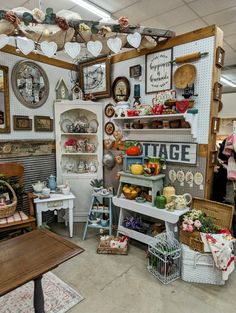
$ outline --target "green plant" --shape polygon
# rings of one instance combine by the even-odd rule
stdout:
[[[103,187],[103,179],[95,179],[91,181],[90,184],[93,188],[98,188]]]

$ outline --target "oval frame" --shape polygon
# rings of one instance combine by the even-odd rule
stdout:
[[[110,136],[114,133],[115,129],[115,125],[111,122],[110,121],[106,123],[104,127],[105,133]],[[111,131],[108,130],[109,125],[111,127]]]
[[[128,79],[126,77],[122,76],[121,77],[117,77],[114,81],[112,85],[112,94],[113,98],[116,103],[120,101],[128,101],[128,100],[130,96],[130,83]],[[125,83],[127,90],[127,95],[125,95],[123,100],[118,100],[116,96],[115,91],[116,85],[121,81],[123,81]]]
[[[114,116],[115,112],[115,109],[113,104],[109,103],[105,106],[104,112],[106,116],[106,117],[110,118]],[[110,112],[109,114],[109,110],[110,108]]]
[[[29,108],[36,108],[40,107],[47,101],[49,94],[49,81],[46,73],[43,68],[36,63],[31,61],[25,60],[24,60],[15,64],[12,70],[11,81],[13,90],[15,95],[19,101],[20,103]],[[27,64],[37,68],[40,72],[44,80],[45,86],[45,92],[41,100],[35,104],[30,103],[28,102],[24,99],[19,91],[17,84],[17,74],[19,71],[22,65],[23,64]]]

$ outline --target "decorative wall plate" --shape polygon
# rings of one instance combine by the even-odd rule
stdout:
[[[97,120],[96,119],[92,119],[89,123],[89,129],[91,129],[91,132],[96,133],[98,129],[99,124]]]
[[[190,185],[194,184],[193,183],[194,177],[192,172],[190,171],[188,171],[185,175],[185,181]]]
[[[107,135],[112,135],[114,133],[115,129],[115,125],[111,122],[107,122],[105,125],[104,129]]]
[[[110,103],[108,104],[107,104],[104,110],[106,116],[109,118],[113,117],[114,113],[115,115],[115,110],[113,105]]]
[[[181,183],[183,183],[185,180],[185,173],[181,170],[180,169],[177,173],[177,180]]]
[[[196,172],[194,175],[194,180],[195,184],[199,186],[202,185],[203,181],[203,176],[201,172]]]
[[[195,79],[197,74],[197,70],[195,65],[191,64],[185,64],[180,66],[179,66],[174,73],[173,80],[174,78],[174,83],[176,88],[183,89],[189,86],[193,83]]]
[[[74,123],[69,119],[64,119],[61,123],[61,129],[64,133],[68,133],[68,127],[69,127]]]
[[[172,183],[175,182],[175,181],[177,177],[176,171],[172,169],[171,169],[168,174],[169,178],[169,179]]]

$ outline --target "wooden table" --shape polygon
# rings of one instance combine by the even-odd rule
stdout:
[[[1,296],[34,279],[34,307],[36,313],[44,313],[44,303],[42,287],[41,283],[42,275],[58,266],[58,265],[83,252],[84,249],[65,239],[51,232],[37,229],[33,231],[9,240],[0,243],[0,296]]]
[[[68,195],[62,194],[56,194],[50,193],[50,198],[46,199],[42,199],[36,198],[34,200],[35,205],[36,205],[37,225],[40,226],[42,225],[42,212],[59,210],[63,209],[68,210],[69,220],[69,234],[71,238],[73,235],[73,215],[74,201],[75,197],[71,191]],[[67,216],[66,218],[66,225],[67,223]]]

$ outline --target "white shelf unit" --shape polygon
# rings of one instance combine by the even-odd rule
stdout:
[[[57,184],[64,184],[67,180],[71,187],[71,190],[75,196],[74,221],[77,222],[86,222],[91,200],[92,188],[90,185],[90,180],[97,178],[101,179],[103,176],[102,168],[103,145],[103,125],[102,104],[89,101],[75,100],[72,101],[68,100],[60,101],[54,103],[55,117],[56,143],[56,155],[57,177]],[[81,117],[87,117],[88,122],[94,119],[96,119],[98,123],[98,127],[97,132],[83,133],[73,133],[63,132],[61,128],[61,124],[63,120],[68,119],[73,122],[79,119]],[[78,140],[88,139],[88,142],[96,144],[96,149],[94,153],[80,152],[66,152],[64,145],[65,141],[71,138]],[[95,162],[97,166],[97,173],[92,173],[88,172],[82,173],[78,173],[78,165],[80,161],[85,161],[89,164],[91,162]],[[72,172],[67,172],[65,165],[68,163],[73,163],[74,167]]]
[[[127,210],[128,211],[133,212],[151,217],[165,222],[165,226],[167,231],[172,231],[176,232],[177,224],[180,217],[190,210],[186,208],[182,210],[176,210],[173,212],[168,211],[165,209],[160,209],[152,206],[151,203],[146,202],[144,203],[138,203],[134,200],[129,200],[122,196],[118,197],[114,196],[113,199],[113,204],[120,208],[120,212],[117,232],[128,236],[143,243],[148,244],[153,237],[149,235],[127,228],[123,226],[123,221]]]

